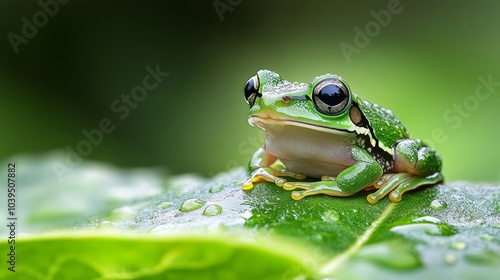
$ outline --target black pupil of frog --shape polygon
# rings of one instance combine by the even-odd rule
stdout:
[[[330,106],[335,106],[341,103],[346,97],[345,93],[344,92],[341,88],[336,85],[332,84],[330,84],[325,86],[319,91],[318,97],[321,101]]]

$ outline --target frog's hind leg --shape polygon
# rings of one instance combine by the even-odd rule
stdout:
[[[440,174],[441,166],[441,159],[438,153],[433,149],[427,146],[420,139],[403,139],[397,143],[395,147],[394,168],[395,174],[388,174],[383,176],[375,185],[379,190],[367,197],[368,201],[372,203],[376,203],[381,198],[388,194],[391,201],[395,202],[399,202],[403,194],[408,191],[427,185],[431,185],[442,182],[444,177]]]
[[[422,186],[429,185],[433,185],[439,183],[443,181],[443,176],[438,172],[433,174],[426,177],[418,177],[412,176],[414,177],[401,183],[390,193],[389,198],[392,202],[397,202],[401,201],[401,198],[404,193],[411,190],[416,189]]]
[[[419,139],[403,139],[397,143],[394,149],[394,173],[409,173],[421,177],[427,177],[441,171],[441,157],[435,150],[427,146]]]

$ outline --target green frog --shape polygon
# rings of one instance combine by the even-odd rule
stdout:
[[[368,202],[374,204],[387,195],[392,202],[399,202],[405,192],[444,181],[441,172],[442,161],[439,154],[420,140],[410,138],[406,129],[391,111],[361,99],[339,75],[327,74],[316,77],[309,83],[290,82],[282,79],[280,75],[270,70],[261,70],[247,81],[244,90],[245,99],[249,106],[249,123],[262,129],[267,136],[264,145],[256,151],[249,163],[250,178],[242,184],[242,190],[251,190],[255,183],[267,181],[292,192],[292,199],[299,200],[307,196],[321,194],[333,196],[350,196],[362,190],[375,190],[367,196]]]

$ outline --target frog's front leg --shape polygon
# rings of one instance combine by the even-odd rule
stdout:
[[[242,184],[242,190],[248,190],[252,189],[255,183],[262,182],[266,181],[274,183],[278,186],[282,186],[287,181],[280,177],[290,177],[301,180],[302,179],[306,179],[304,175],[294,173],[289,171],[285,169],[279,170],[272,168],[271,166],[277,159],[276,157],[266,152],[264,148],[259,148],[254,154],[249,164],[249,169],[251,173],[250,178],[246,182]]]
[[[383,173],[383,170],[379,163],[369,154],[364,150],[356,146],[352,146],[352,158],[358,162],[353,165],[340,172],[336,178],[325,176],[323,176],[325,180],[317,182],[288,182],[283,185],[285,190],[305,189],[301,191],[296,191],[292,192],[292,199],[299,200],[307,196],[318,194],[324,194],[334,196],[349,196],[361,190],[371,186],[375,182],[378,180]]]

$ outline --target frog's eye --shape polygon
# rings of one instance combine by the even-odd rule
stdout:
[[[341,81],[337,79],[333,78],[329,78],[321,81],[314,87],[312,96],[313,102],[317,110],[321,113],[328,115],[337,115],[345,111],[349,104],[350,100],[350,96],[349,91],[346,85]]]
[[[251,108],[254,104],[256,97],[260,97],[261,95],[259,92],[259,88],[260,84],[259,80],[258,75],[253,75],[247,82],[244,89],[245,99]]]

